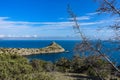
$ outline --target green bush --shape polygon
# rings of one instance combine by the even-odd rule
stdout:
[[[31,63],[32,66],[35,71],[53,71],[54,67],[54,66],[51,62],[47,62],[42,60],[40,60],[34,59],[36,60],[32,60]]]
[[[72,70],[70,71],[80,73],[84,71],[85,69],[85,65],[86,67],[84,60],[84,59],[77,55],[76,56],[75,55],[71,61],[71,65],[72,69],[71,67]]]
[[[111,67],[109,63],[100,57],[96,55],[92,56],[84,57],[85,58],[78,56],[74,56],[71,60],[65,59],[67,58],[63,58],[59,59],[56,63],[57,68],[58,66],[58,71],[65,72],[65,71],[77,73],[81,73],[86,74],[90,76],[98,76],[98,73],[101,77],[105,78],[108,77],[111,73],[112,68]]]
[[[110,65],[111,64],[107,64],[109,63],[103,59],[98,57],[99,56],[89,56],[85,58],[83,58],[79,56],[75,56],[70,60],[66,58],[62,58],[57,61],[56,62],[55,64],[41,60],[36,60],[36,59],[31,61],[31,62],[27,59],[24,57],[14,54],[0,54],[0,80],[54,80],[54,77],[51,77],[50,74],[46,73],[49,72],[54,71],[56,69],[57,71],[64,72],[71,72],[87,74],[91,76],[97,76],[98,73],[101,77],[105,78],[109,75],[110,75],[112,69]],[[97,75],[96,73],[97,70]]]
[[[93,56],[88,56],[85,61],[86,65],[87,66],[88,66],[86,70],[87,74],[93,76],[97,76],[98,73],[101,77],[103,77],[104,78],[109,76],[110,75],[112,70],[112,66],[105,60],[100,57],[99,57],[95,55]],[[97,72],[97,73],[96,74],[96,72]]]
[[[47,62],[42,61],[38,61],[38,64],[36,60],[35,63],[36,64],[38,65],[35,66],[31,65],[29,61],[24,57],[14,54],[0,54],[0,80],[55,80],[51,78],[53,77],[50,77],[50,75],[45,73],[46,72],[41,72],[41,69],[39,72],[38,70],[40,67],[43,68],[45,63]]]
[[[71,67],[71,63],[70,60],[69,60],[66,58],[62,58],[57,61],[55,62],[57,63],[55,63],[58,68],[59,66],[59,71],[60,71],[64,72],[69,71],[70,67]]]
[[[43,71],[43,66],[45,62],[44,62],[40,60],[32,60],[31,63],[32,66],[35,71]]]

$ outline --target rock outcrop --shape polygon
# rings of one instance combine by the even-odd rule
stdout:
[[[63,48],[58,44],[54,42],[52,42],[49,46],[42,48],[0,48],[0,53],[8,53],[13,54],[26,55],[39,54],[52,53],[56,53],[65,52],[65,49]]]

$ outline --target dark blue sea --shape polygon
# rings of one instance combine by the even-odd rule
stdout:
[[[70,51],[66,53],[66,52],[56,54],[52,53],[54,54],[40,54],[34,55],[24,56],[26,57],[30,60],[35,59],[39,59],[49,61],[54,62],[59,59],[63,57],[70,59],[75,55],[76,55],[75,51],[74,50],[75,46],[82,41],[76,40],[0,40],[0,47],[7,48],[40,48],[45,47],[52,43],[54,41],[60,45],[68,51]],[[103,47],[108,49],[102,51],[106,52],[104,53],[110,56],[110,59],[116,62],[118,63],[116,64],[120,63],[120,53],[119,51],[111,50],[111,48],[113,48],[117,46],[115,43],[113,46],[113,44],[106,41],[102,41],[104,42],[101,44],[105,45]],[[93,42],[95,42],[94,40]],[[79,54],[81,54],[80,52]]]

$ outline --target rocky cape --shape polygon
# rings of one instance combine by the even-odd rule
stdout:
[[[51,43],[51,44],[46,47],[42,48],[0,48],[0,53],[8,53],[13,54],[26,55],[39,54],[43,54],[52,53],[56,53],[65,52],[65,49],[58,44],[54,42]]]

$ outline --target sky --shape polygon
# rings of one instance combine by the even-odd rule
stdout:
[[[67,11],[67,6],[69,3],[71,7],[73,12],[77,15],[77,19],[81,30],[85,36],[90,38],[92,39],[96,39],[100,38],[103,39],[107,39],[112,36],[113,36],[113,31],[110,29],[109,29],[105,27],[115,22],[120,20],[120,19],[107,15],[109,14],[104,13],[100,15],[96,12],[96,10],[98,7],[100,5],[92,0],[0,0],[0,38],[4,38],[7,37],[12,38],[12,37],[16,38],[20,37],[25,38],[33,37],[31,38],[45,38],[43,37],[50,39],[50,38],[57,39],[71,39],[69,40],[75,39],[80,37],[79,34],[76,34],[73,28],[73,24],[74,25],[70,20],[71,19],[68,12]]]

